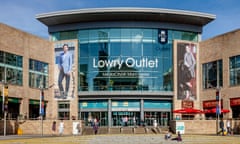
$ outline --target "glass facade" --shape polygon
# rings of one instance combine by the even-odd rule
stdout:
[[[116,28],[111,29],[102,29],[80,30],[78,34],[79,46],[79,53],[78,58],[79,68],[78,72],[79,76],[78,90],[81,91],[133,91],[173,91],[173,82],[172,69],[173,63],[172,58],[173,48],[173,39],[182,39],[186,40],[197,41],[197,34],[187,32],[183,32],[168,30],[168,42],[162,45],[159,41],[159,29],[138,29]]]
[[[0,80],[5,80],[5,82],[12,84],[19,85],[23,85],[23,57],[18,55],[13,54],[6,52],[0,51]]]
[[[234,56],[229,58],[229,65],[230,77],[229,75],[230,81],[230,86],[233,86],[240,85],[240,55],[236,56]]]
[[[203,85],[203,89],[213,88],[217,88],[218,87],[223,86],[223,75],[222,70],[223,72],[222,64],[222,60],[218,60],[216,61],[215,61],[203,64],[202,71]]]
[[[29,86],[33,88],[40,88],[40,87],[44,88],[48,88],[48,79],[49,71],[48,64],[44,62],[39,61],[31,59],[29,61]]]

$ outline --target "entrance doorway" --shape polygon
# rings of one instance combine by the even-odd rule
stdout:
[[[155,120],[159,126],[168,126],[169,124],[170,116],[170,112],[144,112],[144,116],[145,122],[147,126],[153,126],[154,122]]]
[[[140,121],[140,112],[131,112],[122,111],[118,112],[112,112],[112,126],[134,126],[139,125]]]
[[[99,123],[100,126],[108,126],[108,117],[107,112],[81,112],[81,119],[85,121],[85,126],[92,126],[92,123],[94,119],[97,119]]]

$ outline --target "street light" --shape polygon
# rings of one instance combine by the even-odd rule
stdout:
[[[4,82],[6,81],[2,80],[2,111],[4,114],[4,136],[6,136],[6,119],[8,107],[8,85]]]

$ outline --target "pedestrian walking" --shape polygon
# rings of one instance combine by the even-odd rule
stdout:
[[[226,123],[227,129],[227,134],[230,135],[232,134],[231,125],[231,121],[228,119]]]
[[[56,133],[56,121],[53,121],[52,126],[52,135],[55,135]]]
[[[98,121],[95,117],[93,124],[93,128],[95,136],[98,132],[98,128],[99,124],[98,126]]]
[[[219,126],[221,129],[222,136],[224,136],[224,122],[222,118],[219,123]]]
[[[64,123],[62,119],[61,122],[59,124],[59,135],[62,136],[64,131]]]

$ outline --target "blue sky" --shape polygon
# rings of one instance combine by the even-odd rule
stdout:
[[[216,15],[216,19],[207,25],[203,29],[203,40],[208,39],[213,37],[230,31],[235,30],[240,28],[240,0],[1,0],[0,18],[0,22],[11,26],[21,30],[38,36],[44,38],[48,39],[48,34],[47,27],[34,18],[38,14],[52,12],[57,11],[88,8],[117,7],[136,7],[159,8],[174,9],[183,10],[194,11],[213,14]]]

